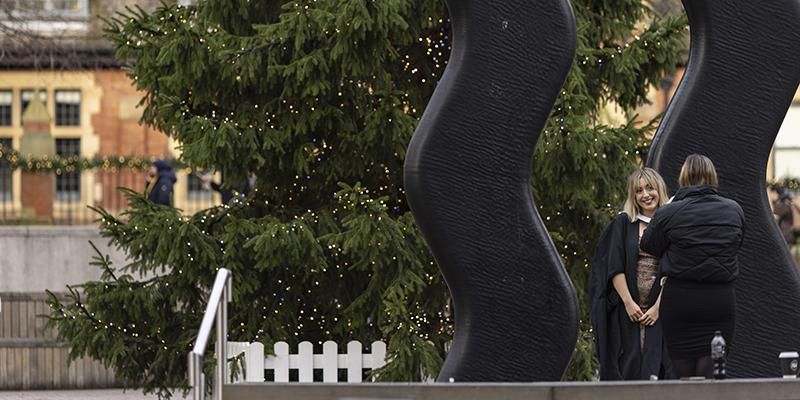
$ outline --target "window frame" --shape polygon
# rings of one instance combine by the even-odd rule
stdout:
[[[61,174],[56,174],[54,195],[55,201],[66,202],[78,202],[81,198],[81,175],[80,171],[69,172],[61,171]],[[56,154],[61,157],[80,156],[82,141],[80,137],[65,137],[61,138],[55,138],[54,142]],[[77,143],[77,151],[73,150],[74,146],[67,146],[66,151],[62,151],[59,144],[69,140],[69,143]]]
[[[9,127],[13,126],[13,104],[14,94],[12,89],[0,89],[0,101],[2,101],[3,97],[8,97],[9,101],[7,104],[0,102],[0,127]],[[2,110],[7,107],[7,111]]]
[[[56,127],[76,127],[81,126],[82,93],[80,89],[62,89],[64,88],[54,90],[54,123]],[[60,94],[63,95],[72,94],[76,93],[78,97],[77,103],[63,102],[60,103],[58,98]],[[72,110],[72,106],[76,107],[76,115],[70,114],[72,113],[62,114]]]
[[[187,200],[196,202],[203,201],[211,201],[213,198],[213,191],[205,185],[197,174],[193,173],[188,173],[186,181],[186,192]]]
[[[4,158],[0,158],[0,202],[9,202],[13,200],[13,170],[11,169],[10,165]],[[0,143],[6,148],[13,149],[13,138],[6,136],[0,136]]]
[[[63,8],[60,9],[55,6],[65,0],[41,0],[41,7],[32,6],[24,7],[20,4],[30,0],[16,0],[8,14],[11,20],[19,20],[68,21],[86,21],[90,19],[91,13],[91,5],[90,0],[74,0],[77,7],[70,10]]]

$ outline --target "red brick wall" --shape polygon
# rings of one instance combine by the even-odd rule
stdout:
[[[143,97],[143,93],[136,91],[127,75],[122,70],[101,70],[95,72],[97,85],[102,89],[99,113],[92,115],[91,122],[99,140],[99,156],[146,156],[156,158],[170,158],[168,137],[161,132],[140,124],[141,107],[135,109],[131,108]],[[117,187],[123,186],[139,191],[144,189],[146,174],[142,172],[109,170],[95,173],[95,178],[103,187],[102,200],[99,205],[111,210],[117,210],[126,207],[126,199],[118,192]]]
[[[22,173],[20,199],[24,209],[24,213],[32,213],[36,218],[49,219],[53,214],[53,204],[55,185],[54,175],[50,173],[46,174],[41,174],[26,172]]]
[[[141,107],[133,113],[129,106],[143,97],[143,93],[136,91],[131,81],[122,70],[100,70],[95,73],[97,84],[102,90],[100,109],[97,114],[92,115],[91,122],[100,142],[100,155],[143,155],[155,157],[168,157],[170,153],[168,138],[161,132],[139,124],[139,118],[141,114]]]

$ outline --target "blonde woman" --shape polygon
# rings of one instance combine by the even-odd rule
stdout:
[[[662,259],[662,272],[667,277],[664,284],[661,309],[665,340],[675,374],[679,377],[702,376],[712,378],[712,363],[710,355],[710,344],[715,332],[720,330],[730,349],[734,334],[735,310],[734,281],[740,272],[737,254],[743,240],[744,214],[739,204],[720,195],[717,190],[718,178],[713,162],[705,156],[694,154],[688,157],[683,165],[679,179],[680,188],[675,195],[673,201],[656,212],[641,240],[641,249]]]
[[[662,332],[659,320],[660,304],[659,259],[639,249],[639,241],[656,210],[667,201],[666,187],[661,176],[652,168],[642,168],[634,171],[628,178],[628,194],[623,213],[617,216],[606,229],[600,240],[593,259],[590,300],[592,321],[596,340],[596,348],[600,364],[600,379],[605,380],[633,380],[671,377],[670,361],[666,356]]]

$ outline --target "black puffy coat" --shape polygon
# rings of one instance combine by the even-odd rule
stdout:
[[[158,172],[155,182],[151,182],[148,195],[149,200],[156,204],[170,206],[172,202],[173,186],[177,179],[172,167],[168,162],[162,160],[158,160],[154,162]]]
[[[730,282],[736,279],[739,273],[738,253],[744,236],[744,214],[740,205],[733,200],[720,196],[714,187],[699,185],[684,187],[678,190],[672,202],[658,209],[643,235],[640,244],[641,249],[661,259],[660,263],[662,274],[671,277],[684,280],[719,283]]]

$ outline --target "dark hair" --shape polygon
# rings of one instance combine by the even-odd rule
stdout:
[[[718,187],[718,177],[713,163],[708,157],[697,154],[691,154],[686,159],[680,172],[679,183],[681,187],[695,185],[708,185],[714,187]]]

